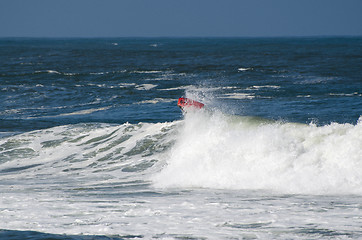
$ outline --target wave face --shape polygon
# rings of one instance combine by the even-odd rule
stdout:
[[[362,124],[332,124],[320,127],[293,123],[275,122],[253,117],[239,117],[215,112],[202,111],[188,113],[183,120],[163,123],[147,123],[114,125],[110,124],[79,124],[62,126],[0,138],[0,221],[3,229],[18,231],[0,231],[0,237],[15,236],[19,238],[26,236],[48,236],[54,239],[64,239],[64,235],[53,234],[68,234],[77,239],[89,239],[82,234],[103,238],[113,234],[121,239],[131,238],[152,239],[184,239],[197,237],[222,239],[230,236],[249,237],[265,239],[301,236],[317,237],[344,236],[360,237],[358,221],[345,221],[356,216],[362,192],[361,167]],[[326,222],[312,225],[308,221],[319,221],[321,216]],[[345,200],[335,202],[336,195]],[[292,213],[293,223],[288,221]],[[197,224],[201,230],[192,228]],[[336,217],[335,211],[342,214]]]
[[[258,118],[229,116],[219,113],[212,113],[203,112],[187,114],[175,145],[171,150],[167,165],[154,179],[156,187],[197,187],[223,189],[260,189],[286,193],[323,194],[362,194],[362,175],[362,124],[361,119],[356,125],[335,123],[319,127],[314,125],[279,122],[269,122]]]
[[[159,123],[147,123],[114,125],[106,124],[79,124],[56,127],[2,138],[0,144],[0,179],[4,184],[15,176],[19,184],[36,179],[36,185],[49,184],[49,179],[71,185],[70,176],[80,183],[82,188],[93,186],[105,181],[107,185],[116,182],[125,182],[140,181],[143,185],[152,183],[155,188],[178,188],[182,189],[195,188],[264,190],[282,193],[305,194],[362,194],[362,161],[362,124],[361,119],[356,125],[334,123],[323,126],[271,121],[259,118],[228,115],[218,112],[199,111],[188,113],[182,121]]]
[[[72,188],[76,186],[80,188],[88,188],[105,183],[109,185],[119,182],[142,180],[142,174],[148,171],[157,162],[161,156],[174,143],[173,133],[178,122],[152,124],[148,123],[114,125],[104,124],[81,124],[69,125],[34,131],[9,137],[5,137],[0,140],[0,178],[3,186],[13,181],[25,188],[36,189],[43,185],[49,188],[55,187],[59,184],[64,188]]]

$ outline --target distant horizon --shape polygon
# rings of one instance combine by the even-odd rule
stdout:
[[[0,38],[6,37],[49,38],[190,38],[243,38],[303,37],[338,36],[362,36],[362,1],[358,0],[341,1],[337,0],[306,0],[302,1],[294,0],[227,0],[223,1],[213,0],[185,0],[181,1],[159,0],[109,0],[105,1],[95,0],[77,0],[71,1],[49,0],[34,0],[30,1],[14,0],[0,0]]]
[[[264,38],[357,38],[362,37],[362,35],[303,35],[299,36],[297,35],[285,36],[281,35],[279,36],[108,36],[68,36],[61,36],[57,37],[47,36],[0,36],[0,39],[243,39]]]

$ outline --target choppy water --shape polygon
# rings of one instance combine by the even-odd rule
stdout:
[[[357,239],[362,237],[362,78],[362,38],[262,38],[258,39],[0,39],[0,238],[9,239],[152,239],[309,239],[320,238]],[[187,96],[205,103],[207,109],[183,115],[176,105],[179,96]]]

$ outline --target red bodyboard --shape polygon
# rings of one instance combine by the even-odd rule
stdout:
[[[177,105],[183,110],[185,111],[188,108],[193,108],[200,109],[204,107],[204,104],[191,99],[185,98],[179,98]]]

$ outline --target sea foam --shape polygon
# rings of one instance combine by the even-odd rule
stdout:
[[[170,151],[166,167],[157,175],[153,177],[155,187],[166,188],[172,187],[181,188],[201,188],[264,190],[282,193],[305,194],[362,194],[362,122],[361,117],[357,125],[333,123],[325,126],[308,125],[293,123],[275,122],[245,117],[227,116],[221,113],[210,113],[202,111],[188,113],[185,117],[184,123],[174,147]]]

